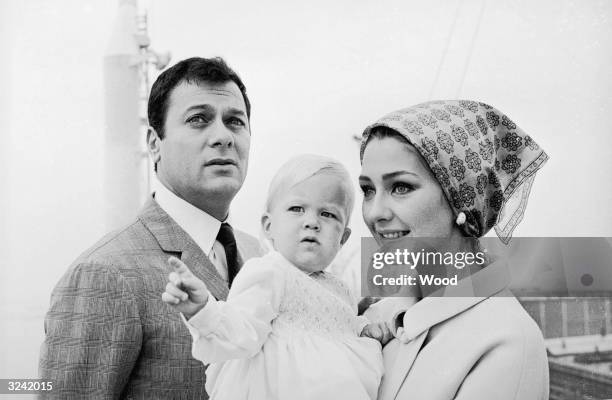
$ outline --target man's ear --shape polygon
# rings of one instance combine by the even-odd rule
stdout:
[[[272,240],[270,231],[271,229],[271,219],[269,213],[267,213],[267,212],[263,214],[261,218],[261,222],[262,230],[265,236],[268,240]]]
[[[147,148],[152,160],[155,165],[161,160],[161,153],[160,149],[161,145],[161,139],[155,129],[150,126],[147,131]]]
[[[342,245],[346,243],[346,242],[349,238],[351,234],[351,229],[347,227],[346,227],[343,234],[341,238],[340,244]]]

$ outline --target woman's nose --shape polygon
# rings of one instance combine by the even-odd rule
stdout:
[[[393,218],[393,214],[387,200],[382,195],[378,195],[368,201],[363,203],[363,216],[366,223],[375,224],[373,223],[384,221],[388,221]]]

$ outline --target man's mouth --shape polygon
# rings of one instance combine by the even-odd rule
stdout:
[[[408,230],[398,230],[392,231],[388,230],[386,231],[377,231],[377,233],[382,239],[389,240],[393,240],[398,239],[405,236],[409,234],[411,232]]]
[[[212,166],[216,165],[219,166],[223,166],[232,165],[237,166],[237,164],[235,160],[227,158],[216,158],[206,162],[205,166]]]
[[[307,243],[314,243],[319,244],[319,242],[315,237],[309,236],[308,237],[304,237],[300,242]]]

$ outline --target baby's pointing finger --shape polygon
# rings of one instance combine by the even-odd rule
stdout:
[[[182,284],[182,280],[178,273],[176,272],[171,272],[168,277],[168,280],[177,287],[180,287]]]
[[[181,275],[192,275],[191,271],[189,269],[186,264],[176,257],[173,256],[168,259],[168,263],[174,268],[174,271]]]

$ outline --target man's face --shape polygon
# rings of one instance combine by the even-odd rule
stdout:
[[[337,178],[322,174],[318,174],[303,181],[288,189],[276,199],[272,203],[270,212],[265,214],[262,220],[264,231],[272,243],[274,248],[294,265],[307,273],[321,271],[329,265],[350,235],[350,229],[346,228],[347,218],[345,205],[347,200],[345,193],[341,189]]]
[[[182,82],[172,90],[169,99],[164,127],[164,138],[158,142],[159,148],[158,156],[154,155],[156,162],[158,179],[177,195],[199,208],[204,208],[199,205],[214,202],[224,202],[228,205],[240,188],[246,175],[250,142],[250,130],[244,100],[237,85],[232,81],[224,83],[192,83]],[[214,216],[221,219],[226,216]]]

